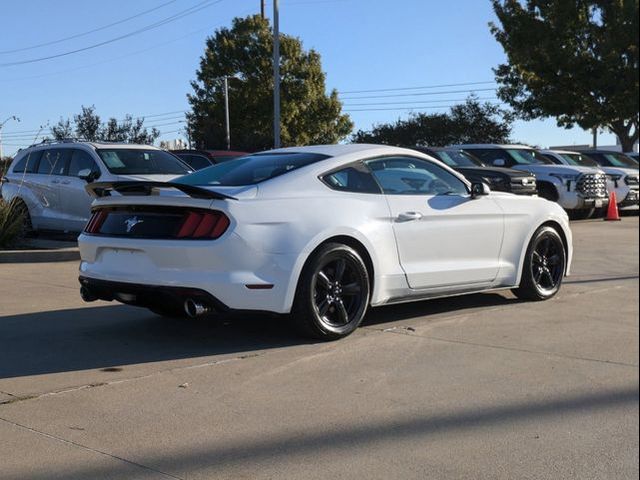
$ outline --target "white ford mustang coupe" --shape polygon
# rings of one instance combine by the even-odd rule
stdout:
[[[146,307],[159,314],[196,316],[230,310],[261,311],[289,314],[297,328],[306,335],[322,339],[337,339],[357,329],[369,307],[491,290],[512,289],[519,298],[542,301],[556,295],[572,259],[572,237],[566,213],[559,205],[540,198],[492,192],[483,183],[469,184],[464,177],[437,160],[413,150],[377,145],[331,145],[285,148],[251,155],[201,170],[169,182],[107,182],[87,184],[87,189],[95,198],[90,221],[79,238],[81,295],[86,302],[101,299]]]

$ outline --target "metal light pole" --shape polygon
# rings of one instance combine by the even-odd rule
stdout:
[[[280,136],[280,68],[279,21],[279,0],[274,0],[273,7],[274,5],[273,34],[273,62],[274,84],[274,148],[279,148],[281,143]]]
[[[17,116],[13,115],[8,117],[1,123],[0,124],[0,161],[1,161],[3,157],[2,136],[2,129],[7,122],[11,120],[16,120],[14,121],[20,122],[20,120]]]
[[[230,150],[231,143],[230,138],[230,127],[229,104],[228,80],[227,75],[224,78],[224,90],[225,112],[225,117],[226,139],[226,146],[227,150]]]

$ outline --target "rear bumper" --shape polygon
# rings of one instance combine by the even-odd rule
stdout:
[[[81,257],[80,273],[86,284],[98,291],[95,295],[106,300],[116,300],[125,303],[134,303],[132,299],[117,297],[116,293],[141,294],[135,303],[144,306],[165,294],[183,301],[185,293],[202,293],[215,309],[264,311],[276,313],[289,313],[290,307],[286,301],[291,275],[297,256],[293,255],[268,253],[251,247],[239,236],[227,233],[220,239],[213,241],[151,240],[94,236],[82,234],[78,240]]]
[[[88,291],[91,295],[100,300],[111,301],[115,300],[123,303],[150,308],[163,308],[175,311],[182,311],[184,303],[187,299],[192,299],[206,306],[210,311],[220,313],[228,311],[231,309],[208,292],[194,288],[147,285],[99,280],[87,277],[80,276],[79,281],[82,287]]]

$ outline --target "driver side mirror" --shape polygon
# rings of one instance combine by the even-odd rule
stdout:
[[[494,159],[492,163],[494,165],[492,166],[500,167],[504,167],[506,164],[505,160],[500,158],[496,159]]]
[[[80,179],[84,180],[88,183],[90,183],[99,178],[100,174],[99,172],[93,171],[89,169],[83,169],[79,171],[77,175]]]
[[[489,186],[484,183],[480,182],[475,182],[471,184],[471,198],[476,198],[480,196],[485,196],[490,194],[490,190]]]

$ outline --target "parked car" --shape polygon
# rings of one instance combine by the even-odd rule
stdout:
[[[103,181],[168,181],[192,171],[189,167],[174,156],[156,147],[130,144],[69,141],[56,142],[45,142],[20,151],[13,160],[3,180],[0,193],[4,200],[8,201],[17,198],[26,216],[26,230],[52,230],[80,232],[90,217],[91,196],[85,191],[85,185],[99,179]]]
[[[198,150],[189,149],[185,150],[171,150],[170,152],[177,156],[184,162],[188,164],[194,171],[209,167],[210,166],[237,158],[246,155],[246,152],[221,150]]]
[[[637,152],[625,152],[625,155],[634,160],[637,165],[639,161],[639,153]]]
[[[95,197],[92,218],[79,238],[81,295],[84,300],[112,300],[148,308],[159,314],[197,316],[219,311],[244,310],[291,314],[296,326],[308,336],[330,340],[350,334],[361,322],[368,307],[511,287],[520,299],[545,300],[557,294],[572,257],[572,237],[566,212],[556,204],[537,197],[493,192],[483,183],[469,183],[461,174],[428,156],[412,150],[386,146],[353,144],[286,148],[250,155],[228,164],[213,166],[167,183],[145,182],[147,196],[130,195],[131,183],[102,182],[86,185]]]
[[[481,161],[471,154],[463,150],[454,148],[422,147],[411,147],[416,150],[432,156],[462,174],[471,182],[486,182],[493,191],[501,191],[523,195],[537,195],[535,176],[527,172],[501,167],[493,167],[485,166]]]
[[[543,150],[542,152],[558,164],[590,166],[599,168],[604,171],[607,177],[607,191],[616,193],[617,204],[619,209],[632,210],[638,210],[639,190],[638,171],[631,168],[624,168],[599,165],[594,159],[582,152],[578,152],[555,150]]]
[[[485,165],[506,167],[533,173],[536,177],[537,187],[539,196],[558,203],[569,213],[572,218],[589,218],[596,210],[608,206],[608,194],[606,188],[606,177],[603,172],[592,167],[561,165],[556,165],[535,149],[525,146],[517,145],[473,144],[453,146],[469,152],[479,158]]]

